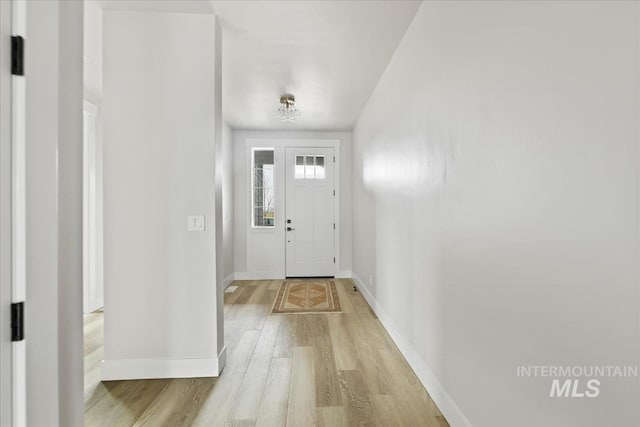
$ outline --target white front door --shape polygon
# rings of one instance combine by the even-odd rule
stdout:
[[[286,277],[331,277],[335,275],[335,227],[334,208],[335,198],[334,175],[334,148],[316,148],[286,147],[286,201],[285,205]]]

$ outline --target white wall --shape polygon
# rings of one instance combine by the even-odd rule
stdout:
[[[599,398],[549,398],[551,378],[517,378],[517,365],[636,365],[640,359],[638,317],[638,111],[638,2],[446,2],[428,1],[422,5],[354,128],[354,214],[353,269],[366,295],[453,426],[469,425],[498,427],[638,425],[638,379],[602,378]]]
[[[84,369],[79,369],[84,363],[82,302],[82,241],[83,147],[83,57],[83,5],[71,2],[60,1],[60,33],[58,115],[59,125],[56,164],[58,175],[58,202],[57,206],[58,224],[58,301],[59,319],[58,328],[59,350],[59,378],[58,391],[61,398],[59,419],[62,426],[84,426]]]
[[[216,285],[215,187],[214,182],[216,142],[220,127],[219,74],[215,16],[204,14],[109,11],[104,11],[104,124],[105,332],[103,374],[104,379],[157,377],[210,376],[219,374],[218,359],[222,337],[218,336],[218,289]],[[186,231],[188,215],[205,215],[205,232]]]
[[[284,189],[284,173],[278,173],[277,164],[284,162],[284,149],[285,145],[307,140],[340,140],[340,188],[339,192],[340,214],[338,226],[340,230],[340,252],[337,258],[337,269],[340,276],[351,276],[352,215],[351,192],[351,132],[284,131],[247,131],[235,130],[233,134],[234,148],[234,210],[233,214],[235,235],[234,260],[236,279],[251,278],[284,278],[285,270],[285,240],[283,222],[276,219],[276,226],[273,230],[251,229],[249,204],[250,196],[250,155],[246,144],[247,140],[268,140],[267,145],[275,148],[276,173],[275,192],[276,218],[284,219],[285,194],[277,188]]]
[[[233,279],[234,271],[234,219],[233,215],[234,203],[234,156],[233,133],[231,129],[225,122],[222,129],[222,214],[223,242],[223,287],[228,286]]]
[[[93,102],[99,104],[102,97],[103,83],[103,15],[102,9],[98,1],[92,0],[85,0],[84,15],[84,68],[83,72],[84,76],[84,98]]]
[[[216,316],[218,354],[221,354],[220,366],[224,366],[226,354],[224,344],[224,273],[223,269],[224,259],[224,241],[223,198],[224,194],[223,179],[224,174],[223,165],[224,158],[223,156],[224,150],[223,129],[225,125],[222,116],[222,29],[215,17],[215,28],[214,61],[215,65],[213,77],[214,81],[215,105],[215,178],[215,210],[214,214],[215,228],[216,298]]]
[[[27,380],[28,422],[34,425],[43,425],[49,420],[58,420],[59,410],[56,392],[58,381],[58,308],[57,281],[58,273],[57,252],[58,242],[56,209],[57,201],[56,144],[48,142],[48,135],[57,135],[58,58],[59,40],[58,6],[55,2],[43,3],[28,3],[29,47],[26,51],[25,63],[30,67],[27,91],[27,124],[30,119],[39,125],[27,127],[27,293],[28,309],[25,313],[25,334],[28,338],[27,357]],[[38,385],[39,381],[52,385],[53,392]]]
[[[32,426],[79,426],[83,425],[82,318],[81,294],[82,130],[82,26],[83,2],[27,2],[27,41],[25,45],[26,109],[27,279],[25,333],[27,353],[27,425]]]

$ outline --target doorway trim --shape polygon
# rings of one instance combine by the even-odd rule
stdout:
[[[103,238],[102,234],[103,220],[101,212],[102,200],[102,149],[99,131],[100,121],[98,104],[85,98],[83,102],[83,184],[82,188],[83,194],[82,218],[83,226],[82,234],[83,246],[83,276],[82,280],[83,286],[83,314],[91,313],[103,307],[104,302],[102,256]],[[89,121],[92,115],[93,127],[89,126]]]
[[[243,227],[246,231],[247,245],[247,269],[249,265],[249,253],[250,239],[252,234],[270,233],[275,235],[279,235],[278,239],[282,244],[281,265],[274,266],[274,271],[269,274],[263,274],[259,272],[243,273],[235,273],[235,280],[284,279],[286,272],[285,268],[286,256],[286,240],[284,211],[285,203],[285,175],[282,167],[285,163],[285,151],[287,147],[316,148],[333,148],[335,159],[335,178],[334,185],[336,193],[334,207],[334,215],[336,226],[334,244],[334,252],[336,259],[334,267],[334,277],[340,277],[340,254],[341,232],[340,209],[341,182],[340,171],[340,158],[341,140],[336,138],[314,138],[294,137],[254,138],[245,138],[243,165],[246,169],[246,180],[244,201],[246,209]],[[273,192],[276,202],[276,226],[272,229],[267,230],[261,229],[255,229],[251,227],[251,162],[252,148],[271,148],[275,149],[276,168],[281,171],[276,172],[277,176],[276,187]]]
[[[0,23],[2,40],[1,57],[2,68],[0,85],[5,96],[0,107],[2,124],[0,156],[2,210],[0,216],[2,243],[0,251],[2,268],[1,285],[2,321],[3,329],[0,356],[2,363],[2,380],[0,388],[0,424],[8,423],[16,427],[26,426],[26,345],[24,337],[17,341],[12,341],[9,324],[11,320],[11,303],[25,302],[26,298],[26,92],[26,76],[13,74],[9,65],[11,61],[11,49],[10,36],[23,36],[26,40],[27,18],[27,5],[25,0],[11,0],[0,5],[2,19]]]

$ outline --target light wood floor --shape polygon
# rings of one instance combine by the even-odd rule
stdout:
[[[281,281],[237,281],[238,289],[233,293],[225,293],[225,335],[227,350],[227,364],[220,378],[115,381],[99,383],[99,365],[102,358],[102,333],[103,313],[85,315],[85,425],[90,426],[294,426],[407,426],[442,427],[448,424],[359,292],[353,292],[351,280],[335,280],[344,313],[336,314],[308,314],[270,315],[270,309]]]

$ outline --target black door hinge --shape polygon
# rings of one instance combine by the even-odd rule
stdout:
[[[15,75],[24,76],[24,40],[22,36],[12,36],[11,41],[11,73]]]
[[[24,76],[24,40],[22,36],[12,36],[11,41],[11,73],[15,75]]]
[[[335,256],[333,259],[333,263],[335,264],[336,260]]]
[[[22,341],[24,338],[24,302],[20,302],[16,303],[11,303],[11,341]]]

